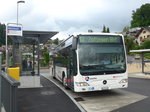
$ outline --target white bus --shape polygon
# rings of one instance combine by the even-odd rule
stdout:
[[[92,91],[107,90],[119,88],[127,88],[128,86],[128,77],[127,68],[126,53],[124,39],[122,35],[121,34],[103,33],[82,33],[80,34],[72,35],[67,39],[59,44],[55,49],[53,54],[53,63],[51,67],[50,68],[50,72],[52,73],[53,77],[57,79],[62,82],[65,87],[70,88],[74,91],[77,92],[83,92]]]

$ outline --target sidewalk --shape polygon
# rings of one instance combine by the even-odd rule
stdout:
[[[135,63],[131,64],[128,64],[128,76],[130,77],[139,78],[143,78],[150,79],[150,74],[148,74],[142,73],[142,68],[141,63]],[[145,71],[146,72],[150,72],[150,64],[148,64],[150,63],[146,64],[144,72]]]
[[[41,84],[44,86],[40,88],[20,88],[18,91],[18,108],[19,106],[18,112],[81,112],[80,110],[74,103],[63,91],[50,81],[42,76],[41,77]]]
[[[138,72],[136,73],[137,72],[133,73],[128,73],[129,78],[130,77],[137,78],[141,78],[150,79],[150,74],[146,74]]]

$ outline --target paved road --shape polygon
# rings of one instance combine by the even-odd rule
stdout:
[[[18,92],[18,108],[19,106],[18,112],[81,112],[74,102],[59,88],[57,86],[47,79],[41,76],[41,84],[45,87],[37,88],[20,88]]]
[[[129,87],[127,89],[123,89],[130,92],[132,92],[146,96],[148,96],[148,97],[140,101],[129,105],[113,111],[111,112],[150,112],[150,79],[145,79],[133,78],[129,78]]]
[[[99,91],[95,92],[79,93],[72,92],[71,90],[64,90],[64,88],[60,82],[56,80],[54,80],[50,74],[45,72],[41,74],[46,77],[53,82],[62,89],[74,99],[78,98],[79,99],[78,104],[79,104],[88,112],[110,112],[116,109],[123,107],[127,105],[133,104],[133,103],[142,101],[142,100],[147,98],[148,97],[139,93],[140,94],[138,94],[133,91],[134,92],[129,92],[129,90],[127,89],[119,89],[108,91]],[[119,111],[115,111],[113,112],[117,112]],[[135,112],[137,111],[133,111],[131,112]],[[128,80],[131,82],[133,81]],[[127,112],[129,111],[124,111]],[[122,112],[121,110],[120,112]]]

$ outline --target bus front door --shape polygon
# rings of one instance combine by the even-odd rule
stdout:
[[[76,69],[75,64],[76,66],[75,61],[75,52],[73,51],[71,51],[69,55],[68,69],[67,71],[68,71],[67,75],[68,74],[67,78],[68,80],[68,86],[73,89],[74,89],[74,79],[73,78],[75,74],[75,67]]]

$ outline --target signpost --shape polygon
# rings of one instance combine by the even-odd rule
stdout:
[[[8,24],[7,25],[7,35],[10,36],[22,36],[23,35],[22,32],[22,25],[20,24],[10,23]]]
[[[7,44],[8,40],[8,36],[18,36],[22,37],[23,35],[23,28],[21,24],[15,23],[8,23],[6,27],[6,70],[7,72],[8,64],[8,42]]]

